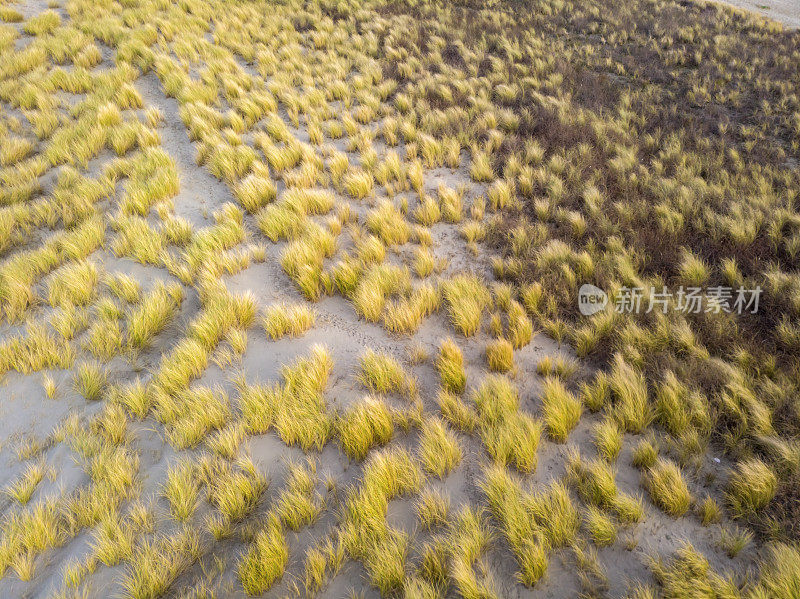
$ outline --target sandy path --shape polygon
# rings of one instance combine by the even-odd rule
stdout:
[[[740,9],[744,9],[762,16],[782,23],[789,28],[796,29],[800,28],[800,1],[796,0],[723,0],[712,0],[725,3]]]

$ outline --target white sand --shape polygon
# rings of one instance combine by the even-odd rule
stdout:
[[[780,22],[789,28],[796,29],[800,28],[800,0],[713,0],[716,1],[721,1],[732,6],[752,12],[764,17]]]

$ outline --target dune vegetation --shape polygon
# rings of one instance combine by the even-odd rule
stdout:
[[[775,22],[705,0],[453,0],[180,0],[0,0],[0,460],[0,596],[54,597],[443,597],[797,597],[800,584],[800,35]],[[607,303],[590,314],[582,312],[578,292],[587,283],[606,294]]]

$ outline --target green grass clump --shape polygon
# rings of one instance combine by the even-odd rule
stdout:
[[[599,546],[603,547],[613,545],[617,537],[617,528],[614,520],[601,510],[594,506],[589,506],[585,518],[587,530],[593,542]]]
[[[183,449],[196,446],[210,432],[223,427],[230,417],[230,409],[228,397],[224,391],[203,386],[195,386],[173,395],[168,395],[159,390],[153,390],[151,395],[155,400],[154,412],[157,418],[167,426],[168,437],[171,443],[177,447]]]
[[[681,473],[680,467],[670,460],[660,457],[644,476],[644,483],[654,502],[666,513],[674,517],[679,517],[686,513],[691,503],[691,495]]]
[[[519,402],[518,392],[516,388],[507,377],[500,375],[492,375],[485,378],[473,394],[473,400],[479,415],[484,422],[493,424],[500,422],[517,411]]]
[[[405,450],[386,450],[373,454],[366,464],[361,485],[352,489],[344,505],[343,518],[343,537],[345,546],[350,555],[363,561],[372,584],[385,592],[392,593],[402,587],[405,576],[405,564],[409,542],[408,535],[390,528],[386,521],[389,499],[417,491],[422,481],[422,474],[417,464]]]
[[[555,359],[548,355],[539,360],[536,369],[538,374],[545,377],[553,376],[565,380],[569,379],[573,375],[577,369],[577,365],[575,361],[558,354]]]
[[[389,408],[382,401],[368,396],[347,411],[337,420],[336,429],[340,445],[346,454],[351,458],[359,460],[364,459],[371,448],[386,444],[391,440],[394,431],[392,414]]]
[[[653,440],[647,439],[641,439],[634,448],[633,451],[632,461],[634,466],[638,468],[649,468],[654,465],[658,457],[659,451]]]
[[[327,230],[310,221],[302,235],[291,241],[282,251],[280,261],[282,267],[303,294],[305,298],[311,301],[318,301],[323,291],[322,270],[324,259],[332,256],[336,249],[336,237]]]
[[[542,430],[541,423],[529,415],[518,410],[519,399],[517,390],[505,376],[493,375],[486,378],[472,395],[477,413],[477,421],[485,448],[495,461],[501,464],[512,464],[521,471],[529,472],[535,469],[537,462],[537,452]],[[465,418],[470,418],[457,401],[451,401],[448,407],[454,416],[460,415]],[[443,413],[445,413],[445,404],[441,403]]]
[[[267,488],[268,482],[264,476],[256,467],[249,458],[241,458],[234,463],[208,455],[200,464],[201,479],[208,487],[208,500],[218,511],[219,521],[223,529],[234,523],[240,522],[254,511],[261,496]]]
[[[274,409],[275,416],[274,425],[284,442],[290,445],[298,444],[305,450],[313,448],[321,450],[327,441],[331,431],[332,424],[323,395],[333,364],[329,351],[324,347],[315,345],[307,358],[300,359],[293,365],[282,369],[284,384],[280,392],[273,396],[276,402]]]
[[[258,596],[270,589],[274,583],[282,577],[289,558],[289,551],[282,527],[276,517],[272,517],[257,533],[247,552],[240,561],[238,567],[239,578],[244,588],[245,592],[252,596]]]
[[[772,469],[761,460],[754,458],[739,462],[729,478],[726,493],[727,499],[733,515],[737,517],[756,512],[766,507],[775,496],[778,484],[777,477]]]
[[[266,332],[269,337],[274,340],[279,339],[287,335],[294,337],[301,336],[306,332],[314,325],[316,318],[316,312],[311,308],[303,304],[288,305],[281,304],[268,307],[263,323]]]
[[[776,543],[769,548],[769,554],[762,564],[759,579],[752,593],[753,599],[791,599],[800,595],[800,548],[796,544]]]
[[[270,179],[262,175],[257,175],[253,173],[249,175],[239,182],[234,190],[234,195],[242,207],[251,214],[255,214],[262,208],[269,203],[275,200],[277,193],[277,189],[275,183]]]
[[[440,297],[437,289],[433,284],[426,282],[421,285],[400,299],[389,301],[384,312],[384,324],[389,331],[396,333],[412,334],[416,333],[425,318],[435,311],[439,307]]]
[[[72,263],[64,266],[55,273],[48,286],[48,301],[53,306],[86,305],[93,299],[99,278],[97,269],[93,262],[85,260],[80,262]]]
[[[118,298],[122,301],[131,304],[139,302],[141,291],[141,285],[138,280],[133,277],[120,273],[115,273],[107,278],[106,283],[110,291]]]
[[[61,25],[61,18],[54,10],[46,10],[30,18],[22,29],[27,33],[36,36],[51,33]]]
[[[144,296],[141,303],[132,310],[128,318],[128,344],[131,349],[136,351],[141,350],[150,345],[157,334],[164,330],[177,313],[183,300],[183,288],[177,283],[165,284],[159,281],[151,292]]]
[[[358,379],[368,388],[378,393],[391,393],[395,392],[403,394],[409,397],[413,396],[416,391],[416,382],[411,374],[406,372],[399,362],[391,356],[368,349],[362,356],[360,362],[361,373]]]
[[[510,372],[514,367],[514,349],[511,343],[505,339],[499,338],[488,343],[486,349],[486,359],[490,370],[496,372]]]
[[[174,582],[201,554],[199,534],[191,528],[184,528],[172,535],[160,535],[139,545],[132,555],[132,559],[127,566],[121,580],[124,596],[133,598],[156,597],[165,593]]]
[[[344,188],[351,197],[360,200],[366,197],[372,192],[374,181],[372,174],[365,171],[353,170],[344,176]]]
[[[463,394],[466,384],[466,373],[464,367],[464,360],[462,351],[452,339],[448,338],[441,342],[439,353],[436,364],[437,371],[439,372],[441,384],[444,390],[450,393],[459,394]]]
[[[487,469],[481,488],[486,496],[493,516],[497,520],[517,559],[520,568],[519,577],[522,583],[532,587],[546,573],[549,553],[552,547],[563,547],[575,539],[579,526],[578,512],[570,497],[567,489],[559,482],[552,483],[549,488],[533,493],[526,492],[519,481],[500,466],[494,466]]]
[[[423,422],[420,440],[420,458],[424,469],[440,478],[446,477],[460,462],[462,457],[462,451],[457,438],[439,419],[433,418]]]
[[[475,566],[477,562],[489,547],[492,539],[491,531],[484,511],[466,506],[453,518],[448,537],[449,552],[450,574],[457,590],[464,597],[494,599],[498,596],[494,589],[495,585],[490,577],[478,577]]]
[[[703,526],[707,526],[713,523],[719,522],[721,518],[721,511],[717,502],[709,495],[707,495],[701,504],[699,504],[697,508],[701,523]]]
[[[383,201],[378,208],[373,210],[367,215],[366,224],[369,231],[379,237],[387,247],[405,244],[408,240],[410,236],[410,228],[402,213],[400,213],[390,201]]]
[[[192,464],[187,461],[173,466],[168,471],[163,493],[169,502],[173,516],[180,521],[187,521],[194,513],[198,503],[198,497],[200,490],[198,478]]]
[[[663,595],[667,597],[686,598],[699,596],[703,594],[710,597],[741,597],[740,589],[732,578],[720,575],[711,568],[707,559],[690,544],[686,543],[678,549],[675,556],[670,563],[666,563],[660,558],[650,560],[650,567]]]
[[[274,508],[275,512],[283,524],[291,530],[297,532],[304,526],[310,525],[319,514],[322,508],[319,494],[315,492],[316,476],[316,469],[312,460],[305,463],[293,463],[289,464],[286,487],[282,492]]]
[[[720,533],[719,546],[725,551],[729,558],[733,559],[752,542],[753,534],[750,530],[742,529],[735,526],[729,527],[721,527]]]
[[[371,266],[357,282],[344,281],[345,278],[357,278],[359,272],[352,267],[344,264],[338,273],[337,286],[347,289],[353,288],[352,295],[353,305],[358,313],[370,322],[377,322],[380,318],[386,305],[387,297],[396,292],[401,292],[409,290],[411,286],[409,273],[407,269],[391,264],[376,264]]]
[[[616,484],[616,472],[612,465],[599,458],[583,461],[578,452],[573,452],[568,455],[567,471],[568,478],[584,500],[593,505],[603,508],[609,508],[614,506],[619,494]]]
[[[652,421],[653,415],[648,398],[647,386],[643,374],[625,361],[619,353],[614,358],[612,371],[610,378],[610,386],[614,400],[614,404],[611,413],[625,432],[640,434]]]
[[[76,391],[89,401],[95,401],[101,398],[105,390],[108,381],[106,373],[97,362],[84,362],[79,364],[73,378],[73,384]]]
[[[554,378],[547,378],[545,382],[542,395],[542,400],[544,419],[549,434],[552,439],[562,443],[566,441],[569,434],[579,422],[583,409],[580,400],[566,389],[560,379]]]
[[[450,509],[450,500],[449,496],[432,488],[428,487],[421,492],[415,506],[418,518],[422,527],[427,530],[431,530],[446,526],[448,520]]]
[[[475,275],[469,274],[460,274],[443,283],[443,290],[444,298],[447,304],[451,321],[455,328],[468,337],[474,335],[480,327],[482,313],[491,301],[491,293]]]
[[[477,427],[477,416],[474,410],[457,395],[441,388],[436,398],[442,415],[448,422],[456,428],[465,432],[471,432]]]
[[[617,425],[612,419],[608,418],[594,426],[594,443],[597,449],[599,455],[611,463],[616,460],[622,448],[622,434]]]

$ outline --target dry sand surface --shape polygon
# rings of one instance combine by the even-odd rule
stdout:
[[[545,426],[545,384],[563,378],[568,399],[576,400],[597,369],[531,321],[531,301],[497,279],[492,245],[468,241],[468,223],[485,232],[503,190],[474,175],[467,144],[428,160],[422,136],[415,145],[380,134],[389,111],[349,116],[354,106],[380,105],[392,90],[377,90],[372,32],[327,26],[339,36],[328,46],[296,19],[197,1],[152,3],[129,21],[118,19],[116,3],[66,5],[35,0],[4,5],[24,18],[3,26],[19,35],[1,51],[0,63],[27,52],[35,62],[38,40],[65,30],[64,44],[77,40],[68,60],[43,59],[37,70],[4,71],[5,80],[26,77],[37,99],[13,105],[26,91],[3,92],[2,134],[32,141],[22,159],[4,158],[4,171],[39,168],[33,158],[48,155],[32,190],[19,202],[37,210],[3,213],[11,230],[0,247],[5,303],[0,331],[4,354],[0,412],[0,597],[288,597],[467,596],[473,584],[486,590],[471,596],[568,598],[593,589],[605,596],[622,597],[634,582],[654,584],[651,556],[669,558],[689,540],[715,570],[745,572],[759,551],[751,542],[733,560],[719,543],[723,529],[738,530],[729,517],[705,527],[693,508],[673,518],[654,502],[632,457],[638,443],[662,433],[623,433],[604,412],[587,410],[568,428],[566,444]],[[560,545],[544,540],[551,513],[523,516],[532,539],[513,537],[487,502],[485,480],[494,463],[524,492],[545,492],[561,479],[573,513],[570,537]],[[723,472],[732,464],[717,450],[707,449],[683,471],[696,505],[708,495],[723,504]],[[365,458],[346,455],[342,422],[368,397],[388,414],[390,435],[370,437],[377,424],[357,424],[371,451]],[[462,353],[467,389],[453,393],[468,423],[441,406],[440,347],[450,337]],[[616,494],[642,513],[626,518],[614,502],[588,499],[577,480],[586,463],[608,468]],[[362,91],[357,101],[332,86],[320,48],[335,48]],[[418,514],[421,490],[433,489],[449,501],[449,520],[425,528]],[[498,336],[511,338],[521,326],[509,373],[497,374],[487,364],[487,349]],[[269,336],[262,321],[280,305],[314,314],[308,327],[289,315],[291,331]],[[507,381],[519,395],[510,409],[490,392],[484,414],[473,396],[489,380]],[[596,457],[600,424],[611,424],[623,447],[605,466]],[[266,39],[244,48],[235,27],[261,17]],[[535,551],[543,551],[548,575],[522,580],[520,563]],[[401,379],[361,366],[372,351],[403,368]],[[31,124],[37,105],[57,115],[52,132],[37,138]],[[763,14],[797,26],[797,8],[776,0]],[[174,31],[150,25],[151,11],[184,15]],[[534,432],[541,432],[533,465],[516,461]],[[616,538],[607,541],[592,533],[592,516],[610,524]],[[73,127],[64,159],[46,153]],[[403,167],[374,184],[372,174],[395,159]],[[87,231],[74,243],[65,237],[84,224],[97,227],[97,243]],[[464,331],[460,310],[476,312],[477,332]],[[366,170],[370,183],[365,194],[347,184]],[[424,464],[444,460],[448,449],[458,456],[440,473]],[[442,215],[448,191],[461,204],[449,218]],[[466,275],[474,282],[448,296],[448,285]],[[39,30],[25,28],[43,14],[56,15]],[[436,551],[443,555],[445,583],[436,579]],[[78,79],[86,73],[119,75],[109,81]],[[419,167],[423,183],[416,190],[407,169]],[[347,267],[356,269],[354,288],[347,289]],[[423,199],[433,203],[436,217],[425,217]],[[564,368],[545,377],[547,360]],[[294,197],[296,207],[269,212]],[[385,457],[389,464],[385,480],[377,470]],[[311,93],[314,82],[331,95]],[[470,514],[483,524],[470,530]]]
[[[790,28],[795,29],[800,28],[800,3],[795,0],[724,0],[728,4],[755,13],[772,20],[778,21]]]

